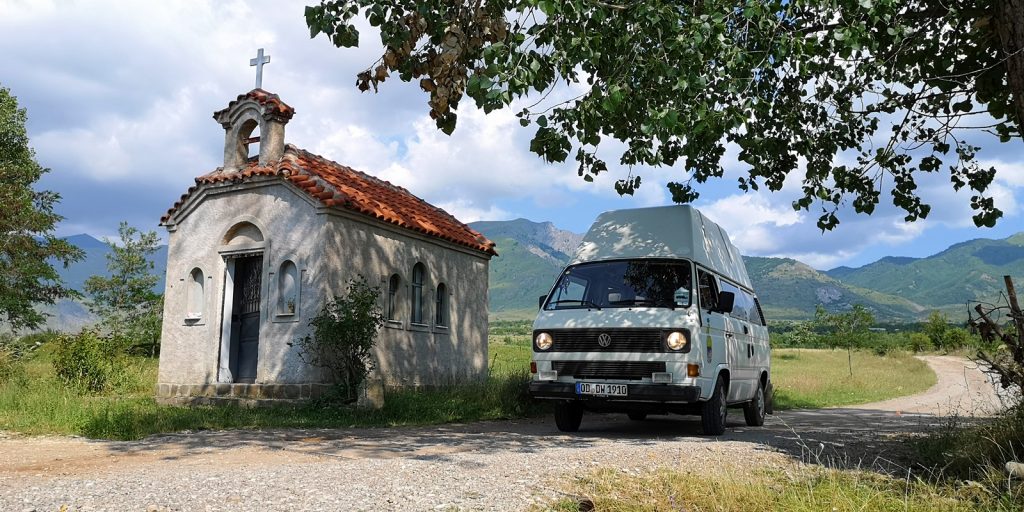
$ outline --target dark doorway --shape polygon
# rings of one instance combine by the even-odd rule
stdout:
[[[246,383],[254,383],[256,378],[259,344],[261,289],[262,255],[235,259],[234,286],[231,322],[231,343],[230,368],[235,382]]]

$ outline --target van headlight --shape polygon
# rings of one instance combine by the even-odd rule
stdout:
[[[551,348],[553,344],[553,339],[551,335],[547,333],[542,332],[537,334],[534,341],[535,342],[535,346],[538,350],[543,351],[547,350]]]
[[[688,343],[688,340],[684,332],[674,331],[669,334],[666,339],[666,343],[669,348],[674,351],[680,351],[687,347]]]

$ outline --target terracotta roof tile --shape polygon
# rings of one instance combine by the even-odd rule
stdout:
[[[257,88],[252,90],[247,93],[239,95],[236,99],[230,102],[227,107],[214,113],[213,116],[216,120],[221,114],[230,110],[239,102],[251,99],[263,106],[280,118],[286,121],[291,119],[295,112],[294,108],[284,103],[277,94],[271,93],[262,89]]]
[[[196,179],[197,185],[190,188],[160,220],[165,224],[170,218],[198,188],[204,185],[226,182],[239,182],[257,176],[280,176],[327,206],[353,211],[388,223],[474,249],[492,255],[497,255],[495,244],[445,211],[426,202],[403,188],[287,144],[282,160],[267,166],[259,166],[255,160],[239,171],[225,173],[221,168]]]

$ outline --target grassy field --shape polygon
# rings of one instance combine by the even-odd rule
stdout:
[[[846,351],[821,349],[775,349],[772,354],[772,378],[775,388],[775,405],[778,409],[813,408],[860,404],[914,394],[924,391],[936,383],[936,376],[927,364],[907,353],[895,352],[882,356],[867,351],[855,351],[852,355],[853,375],[850,375]]]

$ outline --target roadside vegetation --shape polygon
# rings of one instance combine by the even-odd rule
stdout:
[[[928,512],[1021,510],[1021,504],[1011,496],[994,494],[974,485],[950,485],[913,478],[884,475],[869,471],[839,470],[807,465],[783,469],[753,470],[746,469],[712,474],[675,470],[659,470],[633,475],[610,469],[596,470],[571,482],[565,492],[570,496],[537,509],[564,511],[659,511],[663,510],[764,512],[771,511],[904,511],[908,510]]]

